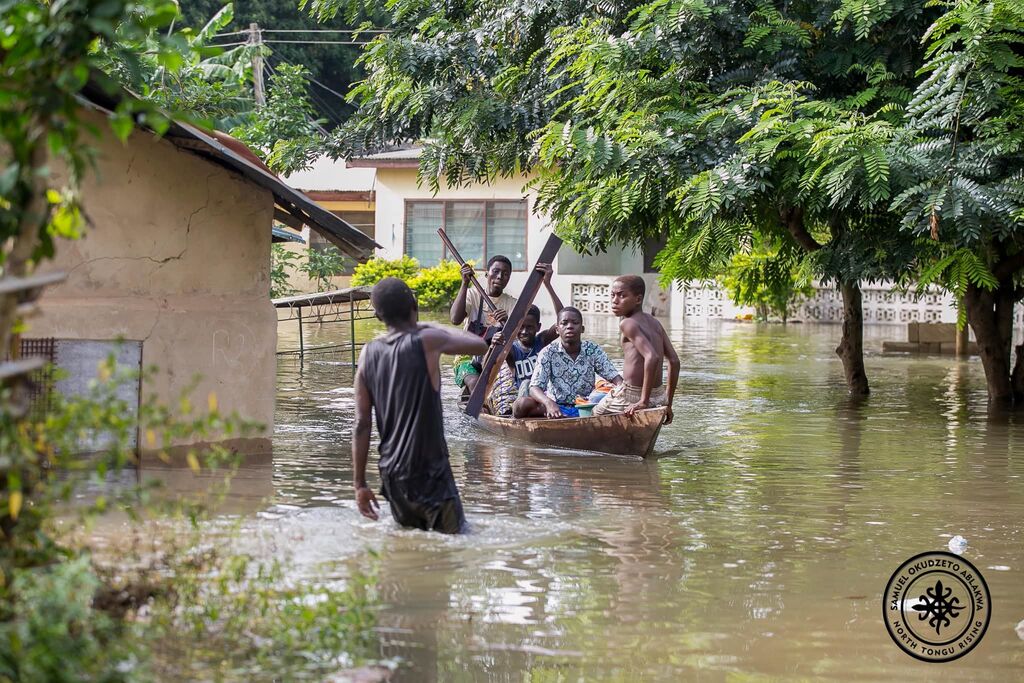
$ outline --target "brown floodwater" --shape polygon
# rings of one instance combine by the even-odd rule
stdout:
[[[386,513],[378,523],[360,518],[352,500],[349,440],[353,421],[352,375],[346,357],[279,361],[273,465],[247,473],[271,498],[245,505],[244,541],[260,556],[280,558],[295,577],[332,581],[378,557],[380,657],[401,660],[396,680],[423,681],[630,681],[899,680],[1004,681],[1024,679],[1024,643],[1013,629],[1024,617],[1024,418],[989,419],[980,361],[871,354],[883,338],[901,338],[903,327],[869,328],[867,364],[873,392],[861,405],[848,401],[835,355],[837,326],[710,323],[672,332],[683,366],[673,424],[663,430],[651,461],[534,448],[500,440],[479,430],[457,410],[454,386],[445,386],[445,418],[452,465],[474,532],[459,538],[399,529]],[[980,645],[964,658],[944,665],[919,662],[895,647],[882,622],[882,594],[891,573],[905,560],[922,551],[944,549],[955,534],[968,539],[963,555],[983,573],[992,594],[992,622]],[[619,358],[609,325],[593,323],[589,334]],[[310,329],[307,344],[330,341],[335,331]],[[376,452],[371,458],[371,485],[376,483]],[[282,327],[282,347],[291,331]]]

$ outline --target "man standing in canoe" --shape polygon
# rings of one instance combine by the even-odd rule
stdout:
[[[387,325],[388,334],[366,344],[361,354],[355,381],[356,423],[352,439],[354,487],[357,505],[361,515],[377,520],[379,507],[365,477],[371,430],[371,409],[376,413],[380,458],[381,494],[388,500],[395,520],[402,526],[459,534],[467,529],[461,503],[449,462],[449,455],[445,439],[440,391],[440,354],[481,354],[488,348],[482,338],[471,333],[419,324],[416,300],[408,285],[396,278],[385,278],[374,286],[370,299],[377,316]]]
[[[614,314],[621,317],[620,329],[624,355],[623,375],[625,381],[613,389],[592,411],[595,416],[609,414],[633,414],[636,410],[660,406],[667,407],[665,424],[673,420],[672,404],[680,370],[680,362],[664,328],[655,317],[641,310],[646,290],[644,280],[639,276],[627,275],[616,278],[611,287],[611,309]],[[668,358],[669,370],[667,391],[662,380],[663,361]]]
[[[517,299],[504,291],[510,279],[512,271],[512,261],[503,255],[495,255],[488,260],[484,287],[490,300],[497,310],[492,313],[483,300],[478,290],[469,284],[474,274],[474,268],[467,264],[461,268],[462,283],[450,310],[450,321],[455,325],[465,324],[466,330],[483,338],[489,343],[494,333],[500,330],[508,318],[508,314],[515,306]],[[457,359],[454,367],[456,384],[471,393],[477,382],[481,371],[481,360],[478,356]],[[545,273],[544,283],[550,295],[557,314],[562,308],[562,303],[551,285],[552,266],[548,263],[538,263],[535,268]]]

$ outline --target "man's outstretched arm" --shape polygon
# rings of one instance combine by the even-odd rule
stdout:
[[[421,325],[420,332],[422,342],[426,351],[438,354],[465,355],[481,355],[487,351],[489,345],[483,339],[475,334],[463,330],[425,325]]]
[[[362,374],[359,370],[356,375],[355,383],[356,422],[352,437],[353,483],[357,505],[360,513],[364,516],[374,520],[378,519],[379,506],[372,491],[367,485],[366,476],[366,470],[370,440],[371,422],[372,398],[366,385],[362,379]],[[362,367],[362,358],[360,358],[360,367]]]
[[[662,327],[661,334],[664,354],[668,361],[669,367],[668,379],[666,424],[670,424],[674,417],[672,408],[674,397],[677,387],[681,366],[679,358],[666,332]]]

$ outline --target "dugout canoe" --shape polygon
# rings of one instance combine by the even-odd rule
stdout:
[[[499,417],[486,414],[479,415],[478,423],[483,429],[499,435],[531,443],[553,447],[632,456],[647,457],[651,454],[665,418],[666,408],[660,407],[638,411],[633,416],[609,415],[590,417],[550,419],[520,419]]]

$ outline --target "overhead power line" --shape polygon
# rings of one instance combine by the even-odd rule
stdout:
[[[310,88],[309,94],[316,104],[332,119],[334,124],[338,125],[344,121],[344,117],[329,103],[314,90]],[[292,62],[276,54],[272,57],[280,62],[292,66],[297,66]],[[332,90],[330,91],[344,101],[344,97]],[[317,81],[314,81],[323,88],[331,90]],[[314,80],[310,76],[306,76],[312,81]]]
[[[269,33],[351,33],[355,34],[364,33],[387,34],[393,31],[389,29],[297,29],[260,29],[261,31]]]
[[[389,34],[393,30],[385,29],[365,29],[363,30],[355,29],[271,29],[259,28],[260,33],[315,33],[338,34]],[[243,30],[241,31],[235,31],[218,33],[215,37],[224,37],[238,35],[246,35],[250,34],[250,30]]]
[[[322,45],[367,45],[371,41],[325,41],[303,40],[282,40],[273,39],[261,41],[264,43],[271,44],[271,43],[282,44],[299,44]]]
[[[335,90],[315,79],[310,76],[309,79],[311,82],[319,86],[325,90],[333,94],[341,99],[347,103],[347,97],[341,93]]]
[[[312,75],[308,75],[308,80],[334,95],[347,104],[347,97],[341,93],[312,77]],[[273,56],[280,61],[293,66],[300,66],[278,54],[274,54]]]
[[[307,117],[307,121],[319,131],[325,137],[329,135],[329,132],[325,129],[316,121],[310,117]],[[276,74],[276,71],[268,61],[264,61],[264,69],[268,74],[272,76]]]

